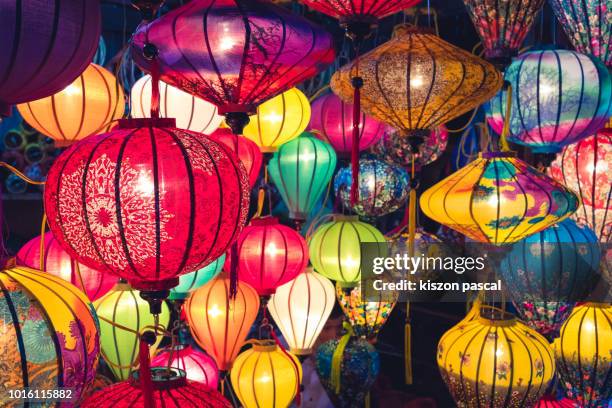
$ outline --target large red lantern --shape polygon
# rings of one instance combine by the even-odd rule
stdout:
[[[70,147],[57,159],[48,174],[44,200],[50,228],[59,242],[70,255],[87,266],[123,277],[136,289],[146,291],[166,290],[177,284],[179,275],[197,270],[218,258],[237,237],[246,221],[249,198],[248,178],[243,166],[231,150],[201,134],[174,128],[174,119],[133,119],[120,121],[114,132],[87,138]]]
[[[182,370],[186,373],[186,379],[204,384],[211,388],[217,388],[219,380],[219,371],[214,359],[209,355],[204,352],[194,349],[191,345],[180,344],[165,349],[158,353],[152,361],[152,366],[165,367],[169,367]]]
[[[313,76],[334,60],[334,45],[332,36],[321,28],[283,8],[262,0],[194,0],[139,28],[133,37],[132,45],[135,62],[144,70],[158,72],[161,80],[211,102],[218,106],[220,114],[224,114],[228,124],[236,134],[240,134],[249,120],[248,114],[255,114],[257,105],[272,97]]]
[[[232,150],[236,154],[243,164],[249,177],[250,186],[253,187],[257,180],[260,172],[263,159],[263,156],[259,148],[256,143],[245,137],[239,135],[233,134],[231,130],[226,128],[219,128],[208,137],[223,144]]]
[[[81,265],[70,256],[60,245],[51,232],[44,233],[44,247],[42,265],[40,256],[41,242],[41,236],[38,236],[25,244],[19,251],[16,256],[16,260],[17,264],[36,269],[41,269],[46,272],[61,278],[71,283],[84,292],[91,301],[96,300],[111,290],[118,281],[118,276]]]

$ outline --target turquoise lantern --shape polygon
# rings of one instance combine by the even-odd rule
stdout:
[[[170,290],[169,299],[172,300],[182,300],[188,297],[189,294],[194,290],[204,285],[217,276],[221,271],[225,261],[225,253],[211,263],[204,267],[196,271],[179,276],[179,284]]]

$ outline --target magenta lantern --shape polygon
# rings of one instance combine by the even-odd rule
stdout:
[[[51,232],[44,233],[44,256],[42,266],[40,257],[41,237],[38,236],[26,243],[19,251],[16,256],[16,261],[18,265],[25,266],[36,269],[41,269],[46,272],[63,279],[71,283],[84,292],[91,301],[98,299],[109,291],[119,280],[117,276],[105,272],[90,268],[84,265],[79,265],[60,245]]]
[[[158,353],[152,361],[152,366],[166,367],[170,367],[184,371],[188,380],[204,384],[211,388],[217,389],[219,378],[219,371],[214,359],[204,352],[195,349],[189,345],[180,344],[170,348],[165,349]]]
[[[154,70],[159,72],[161,80],[211,102],[218,106],[220,114],[226,115],[226,121],[235,134],[241,134],[250,114],[255,114],[257,105],[270,98],[313,76],[335,59],[334,44],[332,36],[320,27],[297,15],[268,1],[260,0],[194,0],[141,27],[135,33],[132,41],[133,55],[138,66],[149,72]]]
[[[49,225],[57,240],[72,257],[87,266],[124,277],[135,289],[146,291],[166,290],[177,284],[179,275],[197,270],[218,258],[238,236],[246,221],[249,199],[248,179],[243,166],[231,150],[201,134],[174,128],[174,119],[125,119],[110,133],[89,137],[73,145],[58,157],[48,173],[44,199]]]
[[[253,187],[257,181],[261,168],[263,157],[258,145],[254,142],[247,138],[242,136],[233,134],[231,130],[226,128],[219,128],[208,137],[223,144],[232,150],[236,154],[243,164],[249,177],[250,186]]]

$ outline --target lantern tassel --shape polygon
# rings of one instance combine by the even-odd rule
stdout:
[[[405,383],[410,386],[413,382],[412,360],[411,357],[411,327],[409,313],[409,304],[407,301],[406,313],[406,317],[404,331],[404,349],[405,371]]]
[[[229,270],[230,278],[229,295],[230,299],[235,299],[237,294],[238,274],[238,246],[236,240],[232,245],[230,251],[230,272]]]
[[[509,132],[512,101],[512,88],[510,84],[506,82],[506,90],[507,94],[505,115],[503,127],[502,132],[500,136],[500,147],[502,151],[510,151],[509,145],[507,141],[507,136]]]
[[[353,328],[347,321],[343,322],[343,327],[345,328],[346,332],[340,340],[336,349],[333,354],[332,359],[330,380],[332,388],[336,394],[339,394],[341,387],[341,368],[344,351],[350,339],[353,334]]]
[[[152,338],[154,344],[156,337],[153,332],[147,331],[140,336],[139,341],[139,374],[140,384],[144,401],[144,408],[155,408],[155,405],[153,397],[153,389],[150,366],[149,344]]]
[[[358,76],[352,78],[352,82],[354,90],[353,107],[353,124],[352,135],[351,158],[351,166],[352,180],[350,192],[350,202],[351,206],[355,206],[359,199],[359,149],[360,127],[361,112],[360,103],[360,90],[363,85],[363,79]]]
[[[412,188],[409,193],[408,223],[408,248],[410,256],[413,257],[414,255],[414,248],[416,229],[416,206],[417,200],[416,193],[416,189]]]

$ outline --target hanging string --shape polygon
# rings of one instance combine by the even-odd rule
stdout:
[[[159,80],[160,78],[158,60],[154,59],[151,65],[151,82],[152,86],[151,97],[151,118],[155,119],[159,119],[160,101]]]
[[[469,119],[465,125],[457,129],[449,129],[447,126],[447,131],[450,133],[457,133],[461,132],[465,130],[470,126],[476,115],[478,111],[478,108],[472,109],[472,113]]]
[[[418,181],[416,178],[415,169],[415,165],[416,157],[413,153],[412,159],[411,170],[411,182],[409,195],[408,212],[408,246],[410,258],[414,256],[414,245],[416,229],[416,203],[417,205],[416,191],[418,187]]]
[[[509,132],[511,112],[512,100],[512,87],[509,83],[506,90],[507,94],[506,101],[506,106],[504,122],[502,133],[499,140],[500,147],[501,151],[507,152],[511,150],[507,141],[507,136]]]
[[[339,394],[341,389],[341,367],[345,349],[350,339],[353,334],[353,328],[348,322],[344,321],[343,326],[346,332],[339,341],[335,351],[332,356],[330,379],[330,381],[332,388],[336,394]]]
[[[30,178],[13,166],[5,162],[0,161],[0,167],[5,167],[18,177],[20,178],[27,183],[33,185],[45,185],[45,181],[36,181]]]
[[[45,264],[45,241],[46,223],[47,219],[46,214],[46,212],[43,212],[41,227],[39,253],[39,270],[44,271],[46,271]]]
[[[406,300],[406,314],[404,330],[404,345],[405,379],[405,383],[410,386],[413,382],[413,375],[411,353],[412,355],[411,338],[411,333],[410,310],[410,302]]]
[[[140,387],[142,392],[144,405],[145,408],[155,408],[155,404],[153,396],[153,388],[150,365],[149,342],[155,342],[155,336],[151,341],[150,336],[151,332],[146,332],[145,335],[139,337],[139,357],[138,359],[140,364],[139,369],[139,373]]]

